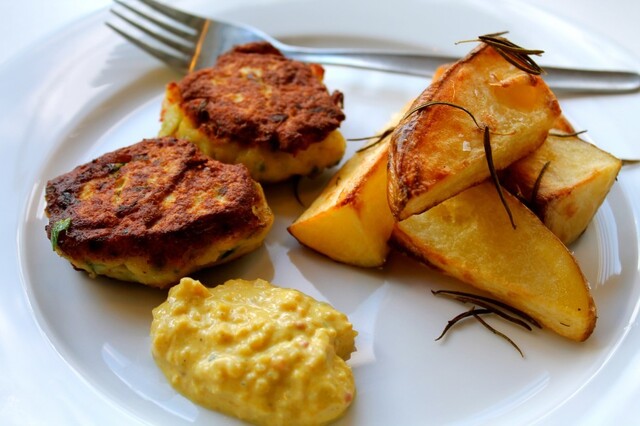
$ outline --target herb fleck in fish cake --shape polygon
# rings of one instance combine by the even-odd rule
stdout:
[[[71,262],[74,268],[87,271],[91,276],[104,275],[126,281],[134,281],[156,287],[167,287],[193,271],[234,259],[259,247],[273,223],[273,216],[259,184],[253,180],[244,166],[224,164],[204,156],[191,142],[168,137],[146,140],[104,155],[48,182],[46,189],[46,213],[50,220],[45,229],[56,252]]]
[[[264,182],[281,181],[295,175],[308,175],[334,165],[340,161],[345,151],[345,140],[337,129],[345,117],[342,111],[342,93],[329,94],[323,82],[324,69],[320,65],[306,64],[288,59],[268,43],[258,42],[239,46],[220,56],[214,67],[193,72],[182,79],[167,86],[161,117],[162,121],[160,136],[172,135],[190,140],[209,156],[225,163],[241,163],[246,165],[255,179]]]

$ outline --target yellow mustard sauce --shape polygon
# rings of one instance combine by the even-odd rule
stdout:
[[[331,422],[343,414],[355,397],[355,385],[351,369],[346,363],[354,349],[356,332],[346,316],[325,303],[316,300],[296,290],[278,288],[263,280],[232,280],[211,289],[190,278],[183,278],[169,293],[167,300],[154,309],[151,329],[152,353],[156,362],[174,388],[195,403],[259,425],[319,425]]]

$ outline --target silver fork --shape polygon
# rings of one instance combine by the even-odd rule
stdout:
[[[200,17],[172,8],[154,0],[136,0],[132,1],[114,0],[118,5],[110,11],[124,22],[129,29],[107,22],[106,24],[129,41],[182,73],[212,66],[219,55],[236,45],[254,41],[268,41],[288,57],[301,61],[352,67],[418,76],[431,77],[440,65],[456,61],[455,57],[417,53],[391,52],[357,49],[333,49],[301,47],[285,44],[252,27]],[[626,71],[608,71],[546,67],[545,81],[555,90],[586,93],[614,93],[638,91],[640,87],[640,74]],[[144,39],[132,33],[132,28],[143,35]]]

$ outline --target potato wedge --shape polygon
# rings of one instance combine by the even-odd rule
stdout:
[[[422,212],[469,187],[486,179],[489,175],[483,141],[484,126],[490,126],[494,166],[500,170],[533,151],[543,143],[550,128],[560,113],[560,108],[554,95],[540,77],[529,74],[512,65],[490,46],[482,44],[468,55],[451,66],[418,97],[413,106],[435,101],[448,102],[465,108],[477,119],[478,125],[462,110],[446,105],[433,105],[410,115],[401,122],[392,135],[389,157],[389,174],[388,197],[392,212],[397,219],[403,219]]]
[[[526,201],[528,206],[538,215],[545,225],[567,245],[572,243],[583,233],[607,195],[621,168],[622,162],[612,155],[577,137],[555,137],[552,133],[573,133],[572,126],[562,117],[558,121],[546,141],[536,151],[505,169],[502,182],[506,188]],[[540,177],[537,192],[533,194],[538,177]]]
[[[463,281],[529,314],[542,325],[564,337],[577,341],[583,341],[591,335],[596,323],[596,309],[586,280],[573,256],[555,235],[528,209],[509,193],[505,194],[517,226],[516,230],[512,228],[494,187],[487,181],[464,191],[422,214],[413,216],[395,225],[392,237],[393,245],[423,262]]]
[[[292,224],[288,227],[288,231],[302,244],[315,250],[337,261],[358,266],[373,267],[383,265],[389,250],[388,241],[392,231],[394,219],[389,209],[384,188],[386,184],[386,168],[389,136],[375,146],[355,154],[345,164],[332,178],[321,194],[317,197],[309,208]]]
[[[355,153],[332,178],[310,207],[292,224],[288,227],[288,231],[302,244],[319,252],[336,261],[357,266],[368,267],[379,267],[385,262],[389,249],[388,243],[395,220],[390,210],[386,197],[387,173],[387,158],[390,136],[387,136],[373,146]],[[390,121],[388,128],[394,126],[400,118],[399,114]]]
[[[524,200],[526,204],[565,245],[571,244],[583,233],[607,195],[619,172],[622,162],[610,154],[577,137],[557,137],[552,134],[571,134],[576,131],[566,117],[559,115],[546,141],[535,151],[506,168],[502,176],[502,183],[515,195]],[[546,167],[536,193],[536,200],[532,200],[534,189],[536,182],[547,162],[554,167]],[[439,67],[434,74],[433,79],[437,81],[451,64],[446,64]]]

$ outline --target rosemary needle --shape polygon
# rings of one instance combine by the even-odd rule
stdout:
[[[531,331],[532,329],[526,321],[537,327],[541,327],[535,320],[525,313],[503,302],[488,297],[465,292],[449,290],[432,290],[433,295],[440,295],[448,297],[463,303],[471,303],[474,305],[468,310],[459,314],[447,322],[447,324],[439,337],[434,340],[441,340],[447,332],[455,325],[465,318],[473,317],[494,334],[504,339],[508,342],[524,357],[523,352],[513,340],[503,333],[497,330],[480,317],[484,315],[494,314]],[[504,310],[509,312],[514,315],[507,314]],[[519,316],[519,318],[513,315]]]
[[[524,319],[537,328],[541,328],[540,324],[536,320],[526,313],[503,302],[493,298],[462,291],[448,290],[432,290],[432,294],[437,295],[441,295],[451,297],[457,296],[468,299],[464,302],[471,301],[473,304],[477,300],[486,302],[510,312]]]
[[[512,213],[504,196],[500,182],[498,177],[497,172],[493,163],[492,150],[490,140],[490,131],[487,125],[484,129],[484,144],[485,154],[491,177],[500,199],[506,211],[513,229],[516,229],[516,225],[514,221]]]
[[[379,144],[381,142],[394,131],[395,127],[387,128],[382,134],[371,137],[359,138],[352,138],[348,141],[359,141],[372,139],[377,138],[374,142],[359,149],[355,152],[359,153]]]
[[[485,321],[478,315],[474,313],[472,314],[474,318],[480,322],[484,327],[488,329],[493,333],[501,337],[511,344],[520,354],[524,359],[524,354],[522,351],[515,342],[506,335],[503,333],[497,330],[490,325]]]
[[[449,329],[462,320],[469,317],[477,315],[490,314],[493,312],[488,309],[480,309],[473,307],[471,309],[460,314],[448,321],[447,324],[440,335],[434,340],[436,341],[441,340],[449,330]]]
[[[302,179],[302,175],[295,175],[292,179],[293,189],[295,198],[299,204],[303,207],[306,207],[301,198],[300,191],[300,187]]]
[[[544,72],[542,68],[529,56],[532,55],[541,55],[545,51],[536,49],[527,49],[517,45],[506,38],[502,36],[508,32],[500,32],[479,36],[478,39],[461,41],[455,44],[477,41],[482,42],[492,47],[507,61],[521,70],[531,74],[538,75]]]
[[[403,117],[401,121],[405,119],[411,115],[423,109],[436,105],[443,105],[452,107],[464,111],[468,115],[469,115],[477,127],[480,128],[480,126],[477,121],[474,115],[466,108],[462,106],[458,105],[454,103],[443,101],[431,101],[422,103],[410,109]]]
[[[542,167],[534,183],[531,194],[530,202],[530,206],[534,211],[536,210],[537,198],[542,179],[543,176],[550,164],[550,161],[546,161]]]
[[[558,137],[562,138],[565,137],[576,137],[587,132],[587,130],[582,130],[578,131],[569,133],[563,133],[552,131],[549,132],[549,136]]]

